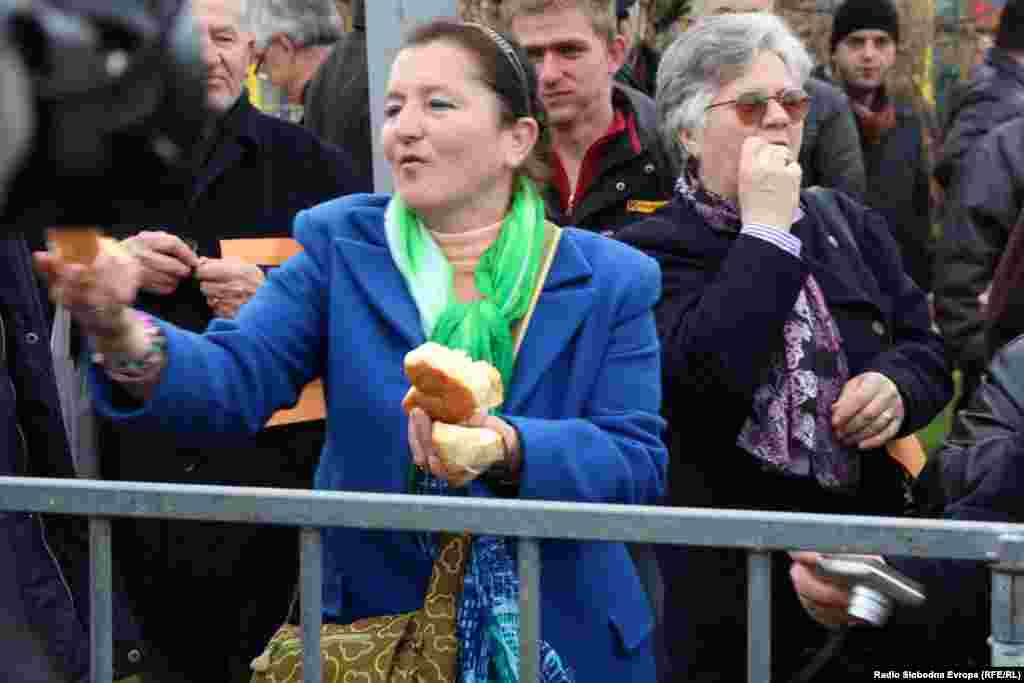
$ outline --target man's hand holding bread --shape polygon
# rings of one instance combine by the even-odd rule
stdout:
[[[500,418],[487,413],[503,402],[503,388],[500,375],[492,365],[481,361],[473,361],[465,352],[449,349],[436,343],[428,342],[407,354],[404,363],[405,371],[413,385],[403,401],[403,407],[409,415],[408,436],[415,465],[456,487],[465,485],[496,465],[502,464],[512,479],[518,477],[521,466],[521,457],[516,429]]]

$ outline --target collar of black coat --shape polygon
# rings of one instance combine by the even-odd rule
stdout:
[[[239,139],[245,143],[258,144],[260,138],[257,120],[261,113],[250,101],[248,90],[243,87],[239,97],[233,105],[223,114],[210,113],[204,126],[199,135],[198,144],[214,148],[227,139]]]

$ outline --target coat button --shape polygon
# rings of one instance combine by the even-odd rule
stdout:
[[[198,463],[193,462],[188,464],[184,466],[184,471],[187,473],[191,473],[195,471],[197,469]]]
[[[656,168],[654,164],[652,163],[647,163],[644,168],[644,172],[647,174],[652,174],[655,172]]]
[[[872,324],[872,330],[879,336],[883,336],[886,332],[886,328],[884,324],[880,321],[874,321]]]
[[[839,245],[837,240],[834,236],[834,235],[829,234],[827,240],[832,247],[837,249]]]
[[[41,340],[38,334],[34,332],[27,332],[24,338],[26,342],[31,345],[37,344]]]
[[[620,181],[616,184],[616,189],[621,192],[625,190],[626,189],[626,185],[624,182]]]
[[[142,653],[137,649],[132,649],[127,653],[127,657],[128,661],[132,664],[138,664],[142,659]]]

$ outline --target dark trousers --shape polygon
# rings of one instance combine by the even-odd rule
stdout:
[[[113,554],[125,578],[126,587],[146,640],[155,651],[145,679],[146,683],[176,683],[210,681],[221,683],[249,683],[251,676],[250,661],[261,653],[276,629],[287,619],[289,605],[298,577],[298,530],[264,525],[142,519],[123,519],[113,522]],[[173,435],[127,435],[122,441],[117,479],[292,488],[309,488],[323,441],[323,422],[272,428],[241,446],[202,449],[175,448]],[[104,447],[103,456],[105,462],[110,454]]]

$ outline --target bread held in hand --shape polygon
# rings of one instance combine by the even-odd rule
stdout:
[[[464,422],[480,411],[487,411],[501,405],[503,401],[503,384],[500,374],[494,366],[484,361],[474,361],[466,352],[451,349],[433,342],[427,342],[407,354],[404,360],[404,369],[413,385],[407,393],[402,404],[407,414],[414,407],[420,407],[434,420],[454,425]]]
[[[47,239],[56,255],[64,261],[87,266],[92,265],[99,253],[101,236],[97,228],[87,227],[63,227],[58,229],[52,228],[47,231]]]
[[[506,447],[500,435],[492,430],[484,428],[469,428],[435,421],[432,428],[432,442],[443,464],[450,470],[454,469],[456,474],[467,472],[478,475],[493,465],[504,460],[506,456]]]
[[[503,384],[500,374],[494,366],[484,361],[474,361],[466,352],[451,349],[433,342],[427,342],[407,354],[404,361],[404,369],[412,384],[403,401],[403,407],[408,414],[415,406],[421,408],[433,421],[431,438],[439,458],[452,473],[458,475],[469,473],[477,475],[506,457],[506,444],[500,434],[488,428],[459,426],[475,415],[500,406],[503,401]]]

